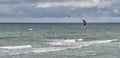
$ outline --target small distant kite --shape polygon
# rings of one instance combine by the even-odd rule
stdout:
[[[69,15],[67,15],[67,17],[72,17]]]

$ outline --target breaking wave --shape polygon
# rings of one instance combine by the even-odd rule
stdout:
[[[2,49],[20,49],[27,48],[31,48],[33,46],[29,45],[22,45],[20,46],[8,46],[0,47]]]
[[[51,52],[55,51],[53,52],[58,51],[65,50],[69,49],[67,50],[72,49],[80,48],[84,46],[97,45],[95,44],[109,43],[114,41],[118,41],[116,39],[110,40],[102,40],[88,41],[74,41],[69,39],[66,41],[62,41],[58,42],[58,41],[51,42],[47,42],[47,44],[55,46],[53,47],[42,47],[36,48],[38,47],[32,47],[32,45],[28,45],[14,46],[8,46],[0,47],[0,52],[1,50],[0,55],[0,56],[11,55],[18,55],[22,54],[35,53],[41,53],[45,52],[43,53],[47,52]]]

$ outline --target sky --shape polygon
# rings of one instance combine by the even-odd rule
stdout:
[[[87,18],[88,21],[91,22],[120,22],[120,18],[119,20],[118,17],[120,17],[120,0],[0,0],[0,21],[3,22],[76,22],[80,20],[82,18]],[[91,19],[88,17],[93,17],[102,18],[104,19]],[[68,15],[72,17],[69,18],[74,18],[74,19],[63,19],[63,18],[67,18]],[[104,17],[115,17],[115,19],[107,19]],[[55,18],[53,19],[47,19],[49,18]],[[76,18],[78,18],[80,19],[75,19]],[[116,18],[117,17],[117,20]],[[41,19],[38,19],[39,18]],[[62,19],[59,19],[60,18]]]

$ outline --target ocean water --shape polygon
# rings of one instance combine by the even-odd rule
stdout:
[[[120,24],[116,23],[106,23],[108,24],[103,23],[95,24],[96,23],[87,24],[87,26],[85,27],[80,23],[40,23],[29,23],[27,24],[23,23],[19,24],[15,23],[14,24],[6,23],[2,24],[1,22],[0,27],[0,58],[120,58]]]

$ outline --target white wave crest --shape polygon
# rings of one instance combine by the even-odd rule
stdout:
[[[0,48],[5,49],[20,49],[27,48],[31,48],[33,46],[29,45],[23,45],[19,46],[8,46],[0,47]]]
[[[54,42],[56,41],[52,42],[48,42],[47,44],[53,45],[66,46],[73,46],[71,47],[76,46],[88,46],[94,44],[100,44],[105,43],[109,43],[113,41],[118,41],[116,39],[108,40],[101,40],[89,41],[77,41],[72,39],[71,41],[71,39],[68,39],[63,41],[58,41]],[[82,40],[81,38],[80,40]]]
[[[79,38],[81,39],[71,39],[59,40],[54,40],[51,42],[47,42],[47,44],[54,45],[64,45],[65,43],[69,43],[70,44],[71,43],[80,42],[84,39]]]
[[[97,44],[102,43],[108,43],[114,41],[118,41],[115,39],[111,39],[113,40],[99,40],[88,42],[91,43],[99,43]]]
[[[46,48],[34,48],[33,51],[30,52],[39,53],[44,52],[57,51],[66,49],[68,48],[56,47],[50,47]]]
[[[30,52],[38,53],[45,52],[58,51],[63,50],[72,49],[81,48],[83,46],[78,46],[74,47],[53,47],[41,48],[34,48],[33,51]]]
[[[55,45],[63,45],[63,43],[61,42],[51,42],[46,44]]]
[[[64,40],[64,42],[76,42],[84,40],[82,39],[68,39]]]

